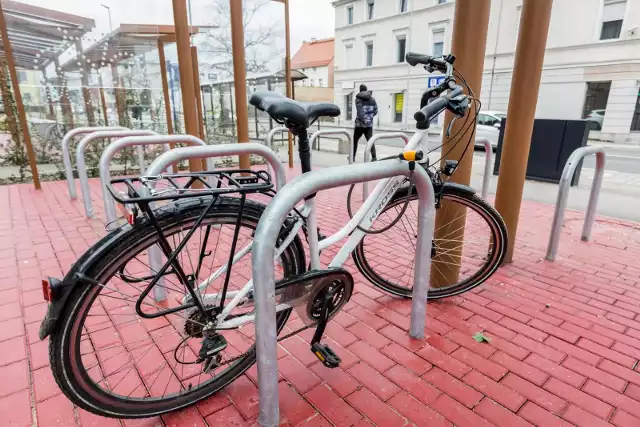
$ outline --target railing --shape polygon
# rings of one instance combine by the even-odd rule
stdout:
[[[259,398],[259,422],[261,426],[279,426],[277,355],[277,342],[274,263],[276,241],[284,221],[296,204],[307,196],[321,190],[372,180],[403,175],[408,176],[410,172],[405,161],[391,159],[367,164],[356,164],[349,166],[333,167],[307,173],[297,177],[277,193],[263,214],[256,230],[253,246],[252,271],[256,312],[256,340]],[[423,338],[426,319],[426,304],[430,273],[430,255],[434,225],[434,193],[430,178],[422,168],[416,168],[414,176],[419,198],[419,215],[416,259],[423,261],[416,263],[414,275],[410,336],[417,338]]]
[[[371,156],[370,152],[375,143],[379,140],[386,139],[394,139],[399,138],[404,140],[405,146],[409,141],[409,137],[405,133],[399,132],[391,132],[387,133],[383,133],[375,135],[367,141],[366,147],[364,151],[364,163],[367,163],[371,161]],[[363,202],[368,197],[369,193],[368,186],[369,182],[363,182]]]
[[[583,158],[588,155],[596,154],[596,166],[586,213],[582,231],[581,239],[586,242],[590,239],[592,227],[595,220],[595,213],[598,199],[602,184],[605,164],[605,151],[603,147],[596,146],[578,148],[570,156],[565,166],[560,180],[554,216],[551,229],[546,257],[547,260],[554,261],[557,254],[567,200],[572,179],[577,168]]]
[[[311,147],[313,147],[315,140],[321,136],[332,135],[343,135],[347,137],[349,149],[348,159],[350,164],[354,163],[353,142],[353,138],[351,134],[347,130],[341,129],[327,129],[325,130],[319,130],[313,133],[311,137],[309,142]]]
[[[155,132],[143,130],[128,130],[124,131],[112,130],[107,131],[101,131],[93,132],[85,136],[78,144],[76,150],[76,162],[85,212],[87,218],[93,217],[93,211],[88,178],[85,161],[85,147],[91,142],[99,139],[114,138],[119,138],[128,136],[155,135]],[[141,145],[138,150],[140,173],[143,174],[144,170],[144,152]]]
[[[121,130],[129,130],[125,127],[116,126],[114,127],[81,127],[73,129],[65,134],[62,140],[63,163],[70,196],[71,199],[75,199],[77,196],[74,183],[73,172],[69,150],[69,146],[72,140],[77,136],[84,134],[98,131]]]

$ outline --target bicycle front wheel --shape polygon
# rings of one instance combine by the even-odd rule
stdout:
[[[431,273],[428,299],[438,299],[461,294],[483,283],[500,267],[506,253],[507,243],[507,231],[503,220],[498,212],[481,198],[452,186],[444,186],[438,215],[450,218],[447,222],[437,222],[431,250]],[[374,285],[391,294],[408,298],[412,297],[418,223],[418,197],[414,187],[405,215],[391,229],[379,234],[367,234],[353,253],[355,263],[360,272]],[[375,229],[381,229],[398,217],[407,199],[408,186],[397,191],[376,222]]]
[[[91,279],[91,284],[85,281],[73,288],[59,325],[50,337],[50,360],[54,377],[64,393],[81,408],[103,416],[127,418],[149,417],[178,409],[194,403],[216,392],[244,373],[255,361],[255,330],[253,321],[224,329],[214,330],[215,318],[229,302],[229,293],[221,306],[225,275],[213,276],[229,259],[231,242],[237,230],[236,254],[244,253],[232,267],[227,292],[240,291],[251,277],[251,252],[247,250],[253,241],[253,234],[265,206],[248,200],[241,211],[238,197],[219,197],[210,210],[204,211],[211,198],[191,199],[166,206],[154,214],[172,250],[185,241],[188,230],[195,230],[176,259],[189,279],[189,286],[205,283],[199,294],[207,312],[214,319],[209,323],[195,306],[170,313],[167,309],[180,308],[189,292],[172,266],[164,277],[166,301],[154,301],[153,291],[142,299],[141,310],[136,310],[136,304],[154,276],[147,261],[148,249],[159,242],[159,235],[147,220],[133,227],[127,225],[115,231],[93,247],[74,266],[69,275],[80,273]],[[305,271],[304,250],[297,236],[276,261],[276,281]],[[251,297],[233,309],[227,319],[254,314]],[[277,313],[278,332],[282,329],[290,314],[290,309]],[[214,346],[220,351],[203,361],[201,356]]]

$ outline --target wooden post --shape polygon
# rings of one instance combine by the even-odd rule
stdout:
[[[19,122],[21,126],[28,158],[35,187],[38,191],[41,187],[35,156],[32,145],[23,102],[13,55],[12,47],[9,38],[2,5],[0,1],[0,35],[2,38],[5,56],[10,75],[12,87],[14,94]],[[5,105],[5,109],[10,108],[10,106]]]
[[[45,94],[48,102],[49,108],[49,112],[47,116],[48,120],[57,120],[56,115],[55,108],[53,102],[51,91],[48,85],[48,81],[47,77],[46,70],[44,67],[42,70],[42,75],[44,80],[45,90]]]
[[[172,0],[175,29],[176,41],[179,67],[185,129],[186,133],[198,137],[199,135],[199,129],[197,113],[197,107],[194,101],[193,96],[195,92],[190,45],[190,38],[186,4],[186,0]],[[189,160],[189,167],[190,171],[195,172],[202,170],[201,161],[197,160]]]
[[[286,96],[294,99],[291,77],[291,58],[290,39],[289,4],[289,0],[284,0],[285,16],[285,74]],[[293,141],[291,133],[287,131],[288,141],[288,147],[289,167],[293,168],[294,164]]]
[[[485,50],[491,0],[456,0],[452,48],[451,53],[456,56],[455,68],[464,77],[478,99],[480,98]],[[436,250],[447,254],[446,259],[434,258],[431,273],[431,286],[436,287],[447,286],[457,282],[459,277],[461,256],[465,230],[466,216],[466,207],[444,200],[436,215],[435,238],[438,246]],[[459,138],[449,140],[444,134],[442,152],[447,154],[442,157],[442,165],[448,159],[461,160],[450,181],[466,185],[470,183],[473,154],[473,146],[466,150],[466,141],[473,145],[475,130],[474,126],[458,144]],[[456,135],[465,125],[465,120],[455,120],[450,135]],[[446,129],[453,118],[453,114],[446,112],[443,128]],[[468,113],[473,118],[476,113],[476,106],[474,101]]]
[[[75,44],[76,50],[82,65],[80,67],[81,77],[82,91],[85,107],[85,111],[89,125],[90,126],[95,126],[95,117],[92,103],[91,98],[91,94],[89,86],[89,79],[88,70],[91,70],[86,66],[87,64],[80,59],[83,51],[82,43],[80,39],[78,39]]]
[[[507,113],[508,118],[505,130],[495,204],[496,209],[500,212],[507,226],[509,240],[505,262],[512,261],[530,146],[534,123],[537,102],[553,0],[524,0],[516,51],[509,103]]]
[[[117,114],[118,118],[118,122],[120,126],[127,127],[127,121],[125,116],[125,112],[126,106],[122,104],[124,103],[122,90],[123,84],[120,78],[116,63],[111,64],[111,73],[113,81],[114,88],[114,92]]]
[[[160,39],[158,42],[158,47],[161,75],[163,94],[164,101],[165,115],[167,126],[167,134],[173,134],[173,124],[171,107],[167,74],[167,69],[164,48],[164,44]]]
[[[203,108],[201,94],[201,89],[199,75],[198,55],[196,46],[191,46],[191,55],[193,72],[194,82],[194,92],[198,115],[198,123],[200,134],[200,139],[205,140],[205,131],[203,119]]]
[[[106,99],[104,91],[104,87],[102,77],[99,69],[98,72],[99,86],[100,99],[101,101],[104,120],[105,126],[109,126],[108,115]]]
[[[246,69],[244,39],[243,10],[242,0],[230,0],[231,29],[234,77],[234,83],[236,106],[238,142],[243,143],[249,142],[248,119],[248,104],[246,88]],[[250,163],[248,155],[240,155],[240,169],[250,169]]]
[[[61,105],[61,109],[63,117],[63,121],[67,124],[72,128],[74,127],[74,120],[72,108],[70,102],[68,95],[68,89],[66,80],[64,72],[60,69],[60,65],[57,56],[54,60],[54,66],[55,66],[57,75],[60,81],[60,96],[59,101]]]

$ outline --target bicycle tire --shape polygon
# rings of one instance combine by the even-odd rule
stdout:
[[[154,416],[184,408],[210,396],[234,381],[256,362],[255,343],[222,374],[202,386],[181,394],[152,402],[137,398],[120,398],[107,393],[92,382],[82,363],[82,354],[80,350],[81,333],[73,334],[73,328],[82,330],[81,316],[87,316],[88,309],[80,310],[88,298],[98,299],[90,294],[94,285],[82,283],[74,288],[56,331],[51,334],[49,346],[50,363],[54,378],[65,395],[74,403],[81,408],[102,416],[122,418],[141,418]],[[108,277],[118,266],[118,260],[130,253],[136,253],[136,247],[148,248],[158,237],[150,222],[146,221],[133,227],[126,225],[101,240],[74,264],[68,276],[80,272],[102,283],[102,277]],[[166,231],[176,226],[176,217],[187,223],[196,220],[207,205],[206,198],[184,200],[165,206],[155,212],[158,223]],[[285,277],[305,272],[305,256],[301,240],[298,235],[281,256]],[[240,212],[240,199],[233,197],[219,197],[215,207],[205,216],[205,221],[210,218],[235,223]],[[266,206],[247,199],[243,212],[242,223],[255,228]],[[278,313],[277,318],[278,333],[282,330],[291,313],[290,309]],[[106,256],[90,257],[96,251],[101,251]],[[115,232],[118,239],[109,238]]]
[[[502,264],[507,251],[507,230],[504,221],[498,212],[484,200],[477,196],[454,187],[444,186],[442,196],[443,200],[451,200],[465,205],[481,215],[485,220],[492,231],[492,238],[495,245],[483,267],[475,274],[456,284],[445,288],[430,288],[428,294],[428,300],[435,300],[461,294],[478,286],[488,279]],[[373,266],[374,262],[367,259],[365,244],[368,236],[364,237],[352,254],[356,266],[363,276],[375,286],[388,293],[405,298],[412,298],[412,287],[403,287],[382,276]],[[408,186],[398,190],[382,213],[406,202]],[[418,194],[414,187],[411,200],[418,200]]]

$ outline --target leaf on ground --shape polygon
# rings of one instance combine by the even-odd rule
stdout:
[[[476,334],[472,336],[475,341],[479,343],[485,342],[489,343],[491,340],[490,338],[485,336],[482,332],[476,332]]]

